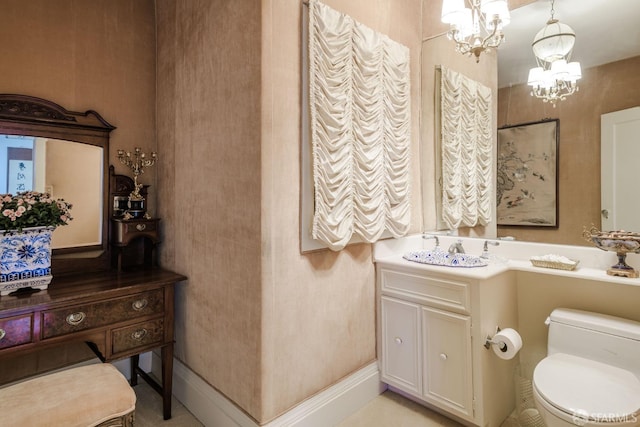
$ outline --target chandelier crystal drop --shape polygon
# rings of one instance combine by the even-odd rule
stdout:
[[[448,34],[448,38],[456,42],[456,51],[468,55],[474,54],[477,63],[481,53],[498,47],[504,40],[503,27],[510,23],[510,14],[508,8],[507,0],[443,0],[441,18],[442,22],[451,25]]]
[[[534,37],[532,47],[538,66],[529,70],[528,85],[532,87],[531,95],[541,99],[545,102],[549,102],[555,107],[558,100],[562,100],[578,91],[577,81],[582,77],[580,62],[570,62],[571,56],[575,42],[575,33],[571,27],[554,19],[554,0],[551,0],[551,17],[545,26]]]

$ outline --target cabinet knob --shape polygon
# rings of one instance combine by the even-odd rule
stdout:
[[[132,308],[136,311],[142,311],[146,306],[147,308],[148,303],[147,299],[142,298],[142,299],[137,300],[132,303]]]
[[[144,231],[146,228],[146,224],[140,223],[136,225],[136,229],[139,231]]]
[[[4,329],[0,329],[0,340],[2,340],[6,335],[6,331]]]
[[[80,311],[68,315],[66,318],[66,322],[72,326],[76,326],[80,324],[85,320],[86,316],[85,312]]]
[[[142,339],[146,336],[148,332],[145,328],[141,328],[141,329],[135,331],[131,334],[131,338],[134,340],[138,341],[142,341]]]
[[[395,340],[396,344],[400,345],[404,342],[403,341],[400,337],[395,337],[394,342]]]
[[[447,360],[448,356],[444,353],[442,353],[441,352],[440,357],[442,360]]]

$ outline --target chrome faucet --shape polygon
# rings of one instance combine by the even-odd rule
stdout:
[[[496,241],[491,241],[485,240],[483,248],[483,251],[480,257],[484,259],[488,259],[490,258],[488,250],[488,245],[498,246],[500,243]]]
[[[435,239],[435,246],[433,250],[436,251],[440,250],[439,245],[439,240],[438,236],[426,233],[423,233],[422,238],[426,240],[433,239]]]
[[[458,240],[457,242],[451,244],[448,250],[449,253],[452,254],[459,253],[464,255],[465,251],[462,244],[462,240]]]

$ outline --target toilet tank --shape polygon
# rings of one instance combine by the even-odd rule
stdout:
[[[564,353],[598,361],[630,371],[640,378],[640,322],[602,314],[578,310],[562,308],[557,308],[552,312],[547,320],[549,326],[547,354]]]

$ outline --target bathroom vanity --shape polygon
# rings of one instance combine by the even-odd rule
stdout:
[[[487,335],[495,333],[497,327],[517,327],[517,313],[513,304],[507,304],[508,300],[515,298],[512,275],[505,269],[487,280],[465,271],[460,274],[450,274],[441,267],[405,265],[402,261],[382,260],[378,262],[377,280],[379,296],[378,336],[381,376],[383,382],[413,397],[445,412],[477,425],[497,425],[509,415],[515,396],[511,374],[515,366],[514,361],[503,361],[483,346]]]
[[[550,311],[542,304],[522,302],[522,298],[534,299],[537,286],[549,305],[568,304],[562,300],[565,290],[583,289],[594,296],[583,305],[592,305],[613,293],[640,291],[640,280],[606,276],[606,267],[615,260],[611,255],[593,248],[535,244],[520,242],[500,242],[500,246],[492,247],[489,265],[483,267],[461,268],[429,265],[408,261],[402,255],[409,251],[434,248],[434,240],[425,240],[420,235],[399,239],[376,243],[374,251],[377,279],[377,335],[379,366],[382,381],[393,390],[466,424],[482,426],[499,426],[515,408],[514,372],[525,349],[529,352],[524,359],[534,364],[546,350],[546,328],[543,320]],[[512,360],[503,360],[485,345],[487,338],[495,335],[497,327],[520,330],[524,343],[523,351]],[[557,252],[581,260],[580,268],[574,271],[566,271],[535,267],[528,261],[530,256]],[[484,239],[462,238],[466,253],[481,255]],[[442,236],[440,242],[443,251],[459,238]],[[581,307],[580,297],[575,297],[573,306]],[[557,286],[558,296],[547,287]]]

